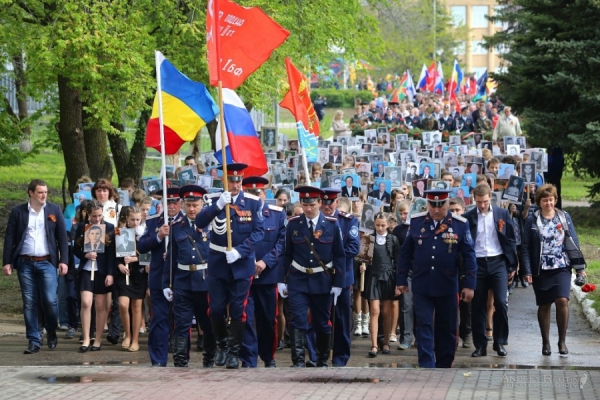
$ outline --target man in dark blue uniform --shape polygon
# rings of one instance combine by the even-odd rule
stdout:
[[[188,367],[190,344],[190,328],[195,315],[204,336],[203,363],[204,368],[213,368],[216,346],[208,314],[207,269],[209,228],[200,229],[195,226],[195,219],[203,205],[203,196],[207,191],[201,187],[194,185],[187,185],[179,189],[179,196],[183,199],[186,216],[174,222],[172,229],[172,245],[168,249],[165,265],[165,274],[163,274],[163,292],[166,299],[173,302],[173,310],[175,322],[174,337],[175,339],[173,357],[175,367]],[[173,265],[173,289],[171,289],[168,275],[169,265]]]
[[[472,118],[468,115],[469,108],[465,106],[461,109],[461,114],[456,120],[456,129],[462,133],[472,132],[474,129],[474,123]]]
[[[233,369],[239,368],[239,353],[242,343],[246,318],[246,307],[252,279],[256,273],[255,250],[264,237],[264,217],[259,197],[241,191],[243,171],[248,165],[239,163],[227,164],[227,178],[229,191],[216,194],[215,199],[219,196],[216,202],[204,208],[196,217],[196,226],[202,229],[211,224],[210,250],[208,259],[209,291],[209,305],[213,331],[218,347],[215,359],[215,365]],[[230,208],[231,234],[232,247],[228,249],[226,217],[226,205]],[[229,304],[230,328],[228,333],[226,319],[227,306]]]
[[[350,201],[346,200],[350,205],[345,207],[345,211],[338,210],[338,202],[343,201],[338,198],[340,190],[333,188],[322,189],[325,193],[321,198],[321,210],[326,216],[337,218],[341,230],[346,260],[345,277],[345,284],[335,306],[335,319],[333,329],[334,334],[333,341],[333,354],[332,365],[339,367],[345,366],[350,356],[352,320],[350,288],[354,283],[354,257],[357,256],[360,250],[359,227],[359,221],[350,213],[351,209],[351,205]]]
[[[401,250],[397,268],[397,295],[408,292],[408,274],[412,269],[412,283],[413,301],[416,318],[416,338],[418,353],[418,360],[420,368],[450,368],[454,359],[457,343],[458,292],[459,270],[457,255],[462,254],[465,270],[464,287],[461,293],[461,298],[468,303],[473,298],[476,281],[477,264],[475,258],[474,246],[467,220],[449,212],[448,190],[430,190],[425,192],[428,202],[428,212],[418,214],[412,217],[408,233]]]
[[[242,346],[240,353],[240,359],[243,367],[256,368],[259,355],[267,368],[272,368],[276,366],[274,357],[277,346],[277,281],[280,256],[284,246],[287,219],[282,207],[265,204],[267,179],[260,177],[248,177],[243,180],[243,190],[260,198],[264,220],[264,238],[255,247],[256,269],[246,309],[247,318]],[[255,326],[259,328],[260,334],[258,335]]]
[[[290,318],[290,337],[293,367],[305,367],[304,348],[305,338],[308,327],[307,315],[310,309],[312,319],[311,323],[316,335],[316,349],[317,367],[327,367],[330,347],[331,327],[330,323],[331,309],[331,293],[335,305],[346,283],[346,260],[340,228],[336,218],[325,216],[320,210],[321,204],[320,197],[326,195],[321,189],[309,186],[302,186],[295,189],[299,194],[304,214],[290,219],[287,227],[285,249],[280,261],[278,284],[278,292],[284,298],[288,298]]]
[[[150,290],[152,317],[149,329],[148,346],[150,358],[153,366],[166,366],[168,358],[169,336],[169,323],[170,305],[163,295],[164,256],[166,252],[165,239],[169,234],[169,226],[164,220],[164,214],[157,214],[146,219],[146,231],[137,244],[137,249],[141,254],[151,251],[151,259],[149,269],[149,277],[148,286]],[[175,220],[182,217],[179,193],[179,188],[168,188],[167,193],[167,211],[169,220]],[[171,275],[169,271],[167,278]]]

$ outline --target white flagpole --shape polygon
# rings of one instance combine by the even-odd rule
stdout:
[[[162,96],[160,65],[164,59],[164,57],[161,52],[155,51],[157,86],[157,90],[159,113],[159,127],[161,151],[161,171],[163,191],[163,204],[164,220],[166,224],[168,220],[167,199],[167,189],[166,166],[165,143],[163,119]],[[165,244],[168,245],[168,241],[169,237],[167,235]]]
[[[307,162],[306,149],[302,148],[302,157],[304,170],[306,179],[307,185],[311,186],[311,176],[309,173],[308,166]],[[297,123],[298,125],[298,120]]]

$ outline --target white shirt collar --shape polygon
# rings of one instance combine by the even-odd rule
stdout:
[[[484,215],[479,209],[478,207],[477,210],[477,214],[479,215],[486,216],[491,213],[493,214],[493,209],[491,205],[491,203],[488,210],[488,212]]]
[[[31,210],[35,211],[31,206],[31,201],[28,201],[28,210],[31,211]],[[41,211],[44,210],[47,204],[47,202],[44,202],[41,208]]]

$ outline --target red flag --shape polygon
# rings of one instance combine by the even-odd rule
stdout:
[[[290,85],[290,89],[286,94],[280,104],[280,106],[289,110],[295,115],[297,121],[303,122],[305,128],[310,132],[315,134],[315,136],[319,136],[320,132],[319,122],[310,97],[308,80],[292,63],[290,59],[286,57],[286,68]]]
[[[426,87],[425,90],[432,93],[434,92],[434,89],[437,75],[438,75],[435,61],[433,61],[427,71]]]
[[[211,85],[217,86],[220,79],[224,88],[235,89],[241,85],[245,79],[263,64],[270,56],[273,51],[284,42],[289,35],[289,32],[276,23],[259,8],[255,7],[246,8],[228,0],[209,0],[208,5],[206,26],[207,30],[207,55]]]

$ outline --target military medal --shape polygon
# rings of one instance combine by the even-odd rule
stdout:
[[[313,235],[316,239],[319,239],[322,234],[322,231],[320,230],[318,230],[314,232]]]
[[[419,246],[420,245],[422,244],[422,240],[420,238],[418,241]]]
[[[422,228],[421,231],[421,233],[424,233],[425,232],[425,228]]]

